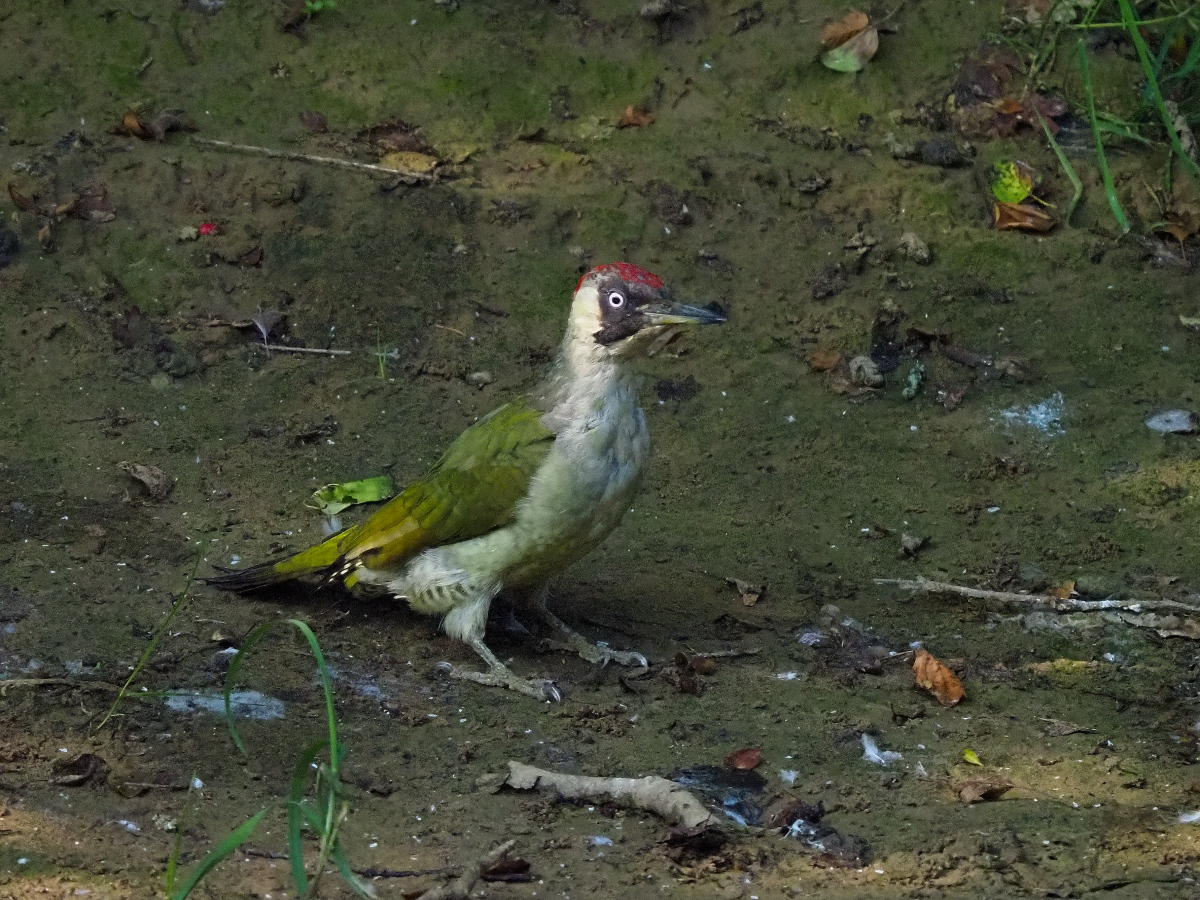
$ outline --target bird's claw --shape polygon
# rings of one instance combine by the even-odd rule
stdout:
[[[481,685],[502,687],[545,702],[558,703],[562,701],[562,695],[556,684],[548,679],[522,679],[503,666],[484,672],[460,669],[445,660],[436,664],[436,669],[452,678],[473,682]]]
[[[626,667],[645,668],[649,667],[649,662],[644,655],[635,651],[627,651],[615,650],[602,643],[595,644],[584,640],[577,646],[580,656],[589,662],[603,666],[612,663]]]

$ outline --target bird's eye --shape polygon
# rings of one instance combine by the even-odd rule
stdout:
[[[624,295],[616,291],[612,291],[607,298],[607,302],[610,307],[614,309],[619,309],[625,305],[625,299]]]

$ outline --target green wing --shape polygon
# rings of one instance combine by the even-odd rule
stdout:
[[[233,591],[251,591],[307,575],[322,574],[329,578],[343,573],[349,586],[357,580],[351,570],[359,566],[380,570],[399,568],[404,562],[426,548],[480,536],[511,521],[518,502],[525,497],[531,479],[552,445],[556,435],[541,423],[539,412],[522,400],[500,407],[462,433],[425,477],[412,484],[359,525],[336,534],[320,544],[289,557],[205,579],[209,584]]]
[[[363,523],[343,533],[338,542],[339,557],[346,562],[355,562],[372,569],[392,569],[425,548],[479,536],[510,522],[518,502],[525,497],[531,480],[551,446],[556,435],[541,423],[539,412],[522,401],[502,406],[463,432],[424,478],[412,484]]]

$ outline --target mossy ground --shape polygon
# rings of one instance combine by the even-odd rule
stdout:
[[[0,274],[0,669],[10,678],[123,679],[194,566],[263,558],[316,538],[321,524],[302,504],[317,485],[389,471],[400,482],[419,474],[465,425],[537,380],[557,346],[571,286],[588,264],[627,257],[664,275],[682,298],[724,303],[730,324],[694,335],[645,366],[654,455],[643,493],[609,543],[561,580],[553,603],[579,629],[667,662],[679,648],[759,650],[724,663],[695,697],[659,675],[631,684],[509,632],[498,617],[488,639],[517,670],[555,677],[569,698],[559,708],[443,680],[434,663],[476,661],[406,609],[329,592],[239,599],[198,586],[143,680],[153,690],[220,687],[215,627],[241,633],[270,616],[299,615],[312,623],[332,661],[355,804],[345,842],[355,866],[419,870],[459,864],[492,842],[515,836],[539,881],[487,887],[492,896],[777,897],[1186,896],[1196,871],[1196,826],[1177,823],[1197,798],[1195,643],[1097,619],[1032,615],[876,587],[873,577],[916,577],[1011,588],[1074,581],[1091,595],[1188,597],[1199,584],[1196,439],[1152,434],[1141,422],[1153,409],[1196,406],[1200,347],[1177,317],[1197,315],[1194,274],[1150,265],[1133,239],[1118,240],[1092,164],[1077,161],[1089,189],[1073,226],[1042,237],[990,231],[985,179],[992,160],[1020,156],[1041,167],[1057,202],[1070,193],[1050,153],[1032,134],[979,143],[973,166],[946,170],[892,159],[883,135],[923,136],[907,119],[918,103],[942,103],[961,58],[1003,22],[1002,2],[929,2],[902,7],[878,57],[858,77],[832,74],[815,63],[818,28],[839,3],[766,3],[750,28],[744,3],[697,4],[662,34],[627,2],[465,3],[449,14],[430,2],[346,0],[288,35],[273,5],[232,3],[210,16],[196,3],[115,2],[0,5],[0,166],[19,191],[50,203],[92,183],[107,184],[114,221],[60,223],[55,253],[39,252],[34,217],[3,207],[23,250]],[[278,852],[291,762],[322,726],[305,650],[282,640],[248,666],[248,681],[289,704],[285,720],[244,725],[250,756],[236,753],[219,718],[170,714],[158,700],[127,701],[114,725],[92,732],[111,695],[64,685],[11,686],[0,705],[0,897],[85,888],[102,897],[149,896],[174,842],[154,817],[178,818],[188,864],[262,805],[277,805],[253,846]],[[675,862],[655,819],[476,789],[509,758],[590,774],[634,775],[710,763],[747,744],[763,747],[767,797],[823,799],[833,826],[871,844],[868,865],[831,868],[775,833],[741,833],[718,858]],[[329,156],[362,154],[357,131],[399,116],[457,164],[453,181],[399,188],[358,172],[210,151],[175,133],[157,144],[107,134],[127,109],[185,108],[205,136]],[[987,379],[932,353],[922,394],[900,398],[905,365],[873,396],[840,396],[806,362],[815,347],[865,352],[883,300],[913,324],[989,355],[1020,359],[1025,377]],[[869,667],[847,649],[798,645],[799,630],[832,629],[820,609],[831,602],[871,630],[867,642],[902,653],[916,640],[961,669],[969,701],[947,711],[914,694],[904,659]],[[263,310],[286,310],[290,338],[353,351],[340,359],[264,351],[233,323]],[[211,876],[211,895],[283,895],[286,863],[248,855]],[[1109,47],[1093,60],[1099,103],[1125,116],[1133,107],[1129,56]],[[1001,801],[965,806],[952,788],[980,771],[962,761],[966,746],[1015,787]],[[112,766],[105,785],[52,785],[54,760],[87,750]],[[1162,156],[1132,151],[1113,159],[1122,196],[1135,209]],[[1063,395],[1061,434],[1006,424],[1003,411],[1049,399]],[[116,465],[154,464],[176,483],[167,499],[153,502]],[[885,770],[860,759],[864,730],[905,759]],[[920,267],[893,250],[910,229],[931,245],[933,263]],[[768,583],[766,599],[743,608],[725,577]],[[659,401],[655,382],[694,376],[695,396]],[[969,386],[953,413],[932,402],[938,385]],[[651,109],[653,125],[615,129],[628,105]],[[215,220],[222,234],[185,243],[180,228]],[[931,539],[914,560],[899,554],[902,531]],[[330,133],[315,136],[300,123],[306,109],[326,115]],[[859,231],[879,241],[861,261],[847,245]],[[1070,720],[1084,731],[1049,737],[1047,720]],[[226,263],[261,245],[261,268]],[[837,291],[815,300],[814,283],[832,271]],[[378,883],[385,897],[412,888],[404,879]],[[1071,68],[1053,76],[1077,100]],[[830,181],[818,194],[800,190],[813,175]],[[927,709],[901,724],[892,707]],[[202,792],[173,791],[196,773]]]

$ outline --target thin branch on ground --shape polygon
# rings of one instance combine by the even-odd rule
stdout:
[[[255,154],[264,156],[365,171],[396,177],[413,179],[428,182],[437,180],[435,175],[429,173],[398,169],[380,165],[271,148],[193,136],[190,140],[197,145],[236,152]]]
[[[317,354],[335,356],[343,356],[352,354],[351,350],[301,347],[295,347],[283,345],[267,344],[255,344],[255,346],[260,346],[270,351],[281,351],[285,352]]]
[[[757,655],[761,653],[761,648],[741,649],[732,649],[709,651],[696,650],[689,648],[694,656],[713,659],[722,658],[734,658]]]
[[[1061,598],[1046,594],[1026,594],[987,590],[934,581],[919,577],[915,579],[901,579],[875,578],[874,584],[889,585],[920,593],[933,593],[953,594],[975,599],[1060,611],[1078,611],[1082,612],[1120,610],[1138,613],[1158,609],[1173,609],[1200,614],[1200,607],[1172,600],[1129,600],[1110,598],[1102,600],[1085,600],[1081,598]]]
[[[710,825],[715,821],[713,814],[693,795],[676,783],[658,776],[635,778],[580,776],[553,772],[514,761],[509,761],[509,774],[504,784],[515,789],[530,790],[540,788],[555,789],[563,799],[609,802],[654,813],[672,823],[688,828]]]
[[[486,871],[515,846],[516,841],[510,839],[467,865],[460,876],[447,884],[436,887],[419,895],[418,900],[467,900],[476,883]]]

